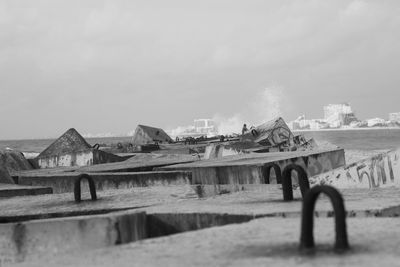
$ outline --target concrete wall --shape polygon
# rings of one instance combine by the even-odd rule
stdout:
[[[37,158],[38,165],[42,168],[51,168],[65,166],[88,166],[93,165],[93,155],[92,151],[88,150],[89,151],[76,152],[68,154],[58,155],[51,156],[43,158]]]
[[[376,156],[348,165],[342,168],[338,168],[329,172],[317,175],[310,178],[310,183],[315,184],[329,184],[339,188],[365,188],[388,187],[395,186],[400,188],[400,150],[396,150],[378,154]]]
[[[245,152],[240,151],[242,150],[232,148],[228,148],[221,144],[211,144],[206,147],[203,159],[210,159],[219,158],[227,156],[242,154]]]
[[[72,166],[90,166],[96,164],[119,162],[125,160],[125,158],[109,153],[99,150],[93,149],[82,151],[68,153],[68,154],[53,155],[48,157],[37,157],[37,163],[40,168],[48,168]]]
[[[178,185],[189,184],[191,180],[191,172],[179,171],[159,171],[155,172],[117,173],[90,173],[90,175],[94,180],[97,190],[121,189],[126,188],[165,185]],[[74,183],[76,178],[80,173],[71,172],[73,173],[45,174],[34,174],[30,175],[28,174],[21,176],[15,177],[16,182],[21,185],[45,186],[53,188],[53,193],[57,193],[74,192]],[[87,182],[85,180],[81,182],[82,191],[84,192],[89,191]]]
[[[202,167],[195,167],[191,169],[193,176],[193,184],[252,184],[275,183],[277,182],[272,180],[268,181],[265,180],[266,176],[265,172],[268,166],[274,164],[278,166],[281,173],[282,173],[286,166],[293,164],[300,166],[306,171],[308,177],[317,175],[345,165],[344,150],[340,149],[340,150],[329,151],[306,156],[293,158],[282,160],[278,160],[272,163],[248,165],[242,165],[239,161],[237,165],[232,166]],[[271,176],[272,179],[275,176]]]
[[[116,245],[143,239],[147,237],[146,223],[146,216],[145,212],[131,212],[115,213],[107,215],[86,216],[30,221],[19,223],[14,223],[0,224],[0,266],[8,263],[19,262],[53,257],[59,254],[64,254],[76,252],[82,252],[86,250]]]

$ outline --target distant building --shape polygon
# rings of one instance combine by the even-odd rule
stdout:
[[[317,130],[329,128],[329,126],[324,120],[316,119],[311,119],[313,120],[309,120],[309,126],[310,130]]]
[[[395,112],[397,113],[389,113],[389,121],[394,122],[400,122],[400,112]]]
[[[298,121],[292,121],[287,124],[290,129],[293,130],[297,130],[301,129],[300,124]]]
[[[292,121],[287,124],[291,130],[298,130],[305,129],[316,130],[329,128],[329,126],[325,121],[324,119],[307,119],[306,120],[305,115],[303,115]]]
[[[372,119],[368,119],[367,122],[368,127],[374,127],[385,126],[386,123],[384,119],[378,118],[374,118]]]
[[[198,133],[208,135],[216,135],[217,133],[217,128],[216,124],[213,120],[209,119],[196,119],[194,120],[194,124],[195,132]]]
[[[341,104],[330,104],[326,106],[324,106],[324,121],[332,128],[337,128],[345,125],[349,125],[353,122],[358,120],[355,116],[354,112],[353,112],[351,107],[348,103],[345,103]]]

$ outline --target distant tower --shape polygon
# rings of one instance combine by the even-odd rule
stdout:
[[[326,106],[324,106],[324,119],[330,126],[331,127],[336,128],[344,125],[348,125],[352,122],[354,121],[358,121],[349,103],[344,103],[340,104],[330,104]]]

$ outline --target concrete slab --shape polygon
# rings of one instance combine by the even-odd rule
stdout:
[[[299,217],[301,209],[301,201],[299,189],[294,192],[295,201],[286,202],[282,200],[282,192],[278,185],[269,185],[270,188],[264,188],[259,190],[245,191],[229,194],[225,194],[205,199],[198,199],[196,194],[190,186],[169,186],[139,187],[130,189],[112,190],[98,192],[98,201],[89,201],[89,194],[85,192],[82,203],[76,204],[72,193],[45,195],[31,197],[27,196],[10,199],[0,199],[0,222],[5,222],[58,217],[73,216],[85,214],[96,214],[127,209],[137,209],[141,208],[149,214],[158,213],[192,213],[196,212],[207,213],[217,213],[243,215],[247,215],[255,217]],[[353,217],[367,217],[400,216],[400,189],[390,188],[373,190],[349,189],[342,191],[346,204],[348,216]],[[321,198],[316,207],[318,216],[332,216],[332,210],[331,203],[325,198]]]
[[[90,173],[90,175],[93,179],[97,190],[123,189],[135,187],[170,185],[182,185],[189,184],[191,179],[191,172],[179,171],[158,171],[156,172],[128,172],[106,173]],[[13,173],[13,178],[17,184],[21,185],[42,186],[52,187],[54,193],[60,193],[73,192],[75,180],[82,173],[78,172],[67,172],[51,173],[38,171],[34,172],[30,171],[31,172],[17,172]],[[88,191],[88,187],[87,183],[82,183],[82,190]]]
[[[258,188],[253,185],[245,191],[203,199],[193,198],[193,192],[189,186],[166,186],[103,191],[98,193],[99,201],[84,201],[78,204],[74,202],[72,194],[45,195],[34,197],[22,197],[0,200],[0,222],[13,227],[0,226],[0,230],[5,229],[2,236],[4,244],[12,240],[11,245],[5,245],[3,258],[15,257],[19,260],[30,260],[26,263],[31,265],[35,261],[42,264],[51,258],[51,264],[55,266],[72,263],[77,265],[84,264],[88,266],[109,266],[112,257],[119,264],[131,264],[133,260],[124,246],[101,251],[103,262],[98,262],[98,252],[85,251],[85,255],[71,250],[68,256],[62,256],[58,262],[47,249],[52,245],[57,254],[68,242],[68,231],[89,225],[77,217],[57,220],[39,220],[47,218],[110,213],[103,218],[114,215],[109,212],[130,209],[147,213],[147,235],[153,237],[166,232],[171,233],[192,230],[229,223],[242,223],[244,224],[221,227],[175,235],[164,238],[151,239],[130,244],[137,258],[134,263],[140,265],[159,265],[163,262],[172,266],[178,265],[227,265],[236,264],[259,265],[260,257],[272,264],[294,264],[298,258],[301,262],[310,260],[297,252],[298,233],[301,210],[300,190],[295,190],[295,201],[287,202],[281,200],[282,193],[279,185],[264,185]],[[359,236],[361,232],[366,239],[359,239],[355,244],[350,236],[350,243],[355,245],[356,255],[364,255],[371,247],[364,247],[358,251],[360,244],[369,244],[371,237],[375,238],[392,237],[392,228],[400,226],[400,219],[375,219],[387,216],[398,217],[400,213],[400,188],[384,188],[375,190],[363,189],[342,189],[349,222],[361,217],[348,233]],[[103,246],[116,243],[114,236],[116,224],[111,220],[93,218],[93,229],[87,230],[90,236],[96,237],[96,231],[105,229],[94,244]],[[325,236],[326,228],[333,229],[333,223],[331,219],[329,225],[317,221],[317,225],[323,225],[322,229],[317,228],[317,244],[322,244],[322,250],[316,252],[324,258],[329,257],[336,260],[336,255],[327,251],[327,244],[333,240],[333,234],[321,241],[320,236]],[[316,206],[316,217],[333,217],[331,203],[327,198],[321,197]],[[78,243],[77,247],[85,244],[86,240],[77,234],[80,230],[71,235],[72,244]],[[53,233],[45,239],[45,234],[63,227],[62,221],[68,221],[64,228],[52,239]],[[260,223],[244,223],[254,218],[268,217]],[[385,235],[371,234],[377,229],[386,230]],[[157,228],[160,223],[170,229],[163,229],[157,234]],[[241,252],[242,247],[252,256],[247,257]],[[35,250],[44,241],[42,252]],[[26,242],[37,245],[20,246]],[[400,244],[389,241],[388,246]],[[194,256],[194,261],[189,264],[189,258]],[[65,244],[58,245],[66,237]],[[28,255],[30,250],[34,251],[33,256]],[[88,248],[93,248],[97,245],[89,245]],[[235,258],[236,253],[242,256]],[[170,243],[173,253],[168,247]],[[213,261],[208,260],[209,255]],[[85,261],[90,258],[90,262]]]
[[[23,185],[6,184],[0,183],[0,198],[5,197],[13,197],[20,196],[33,195],[52,194],[53,192],[52,188],[47,186],[27,186],[29,185],[21,186]]]
[[[332,251],[334,236],[332,219],[316,219],[315,235],[317,248],[314,254],[306,254],[299,252],[298,248],[300,235],[300,218],[293,219],[263,218],[240,224],[235,224],[195,231],[113,247],[69,255],[65,255],[46,261],[46,265],[57,266],[164,266],[352,266],[400,266],[400,257],[398,250],[400,243],[400,232],[392,230],[400,228],[400,220],[396,218],[352,218],[347,220],[348,232],[351,250],[343,254],[337,254]],[[18,266],[42,266],[43,262],[37,261],[22,264]]]
[[[373,156],[333,170],[314,176],[309,179],[311,184],[328,184],[340,188],[368,188],[400,186],[400,149],[379,153]]]
[[[146,214],[143,212],[136,212],[130,211],[108,214],[109,215],[82,216],[59,219],[52,219],[31,221],[15,223],[0,224],[0,264],[25,261],[29,262],[36,259],[49,258],[61,254],[86,251],[92,249],[111,246],[136,241],[147,237],[146,222]]]
[[[121,210],[134,209],[156,205],[163,205],[172,201],[177,201],[183,196],[188,197],[187,192],[192,193],[192,190],[186,186],[161,186],[159,187],[146,187],[131,189],[112,190],[97,192],[98,200],[94,201],[90,200],[89,192],[82,192],[82,202],[78,203],[74,202],[74,194],[70,193],[34,196],[24,196],[7,199],[0,199],[0,223],[3,223],[36,219],[52,218],[93,214],[102,214]],[[195,197],[193,193],[192,197]]]

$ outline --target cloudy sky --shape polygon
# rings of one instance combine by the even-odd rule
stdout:
[[[56,137],[72,126],[82,133],[125,133],[134,129],[138,123],[168,128],[190,124],[194,118],[216,118],[227,120],[237,117],[250,122],[266,120],[275,115],[281,115],[289,121],[304,113],[308,117],[318,118],[323,116],[322,106],[331,103],[350,102],[359,118],[387,117],[389,112],[400,111],[400,1],[357,1],[285,0],[267,1],[203,0],[199,1],[183,0],[112,0],[108,1],[56,0],[14,1],[0,0],[0,139]]]

